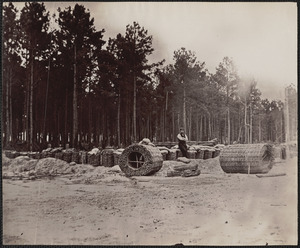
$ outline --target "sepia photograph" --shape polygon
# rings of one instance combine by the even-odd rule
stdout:
[[[298,245],[298,127],[297,2],[291,2],[76,2],[68,1],[26,2],[1,2],[2,14],[1,82],[2,86],[1,138],[2,152],[2,245],[106,245],[235,246]]]

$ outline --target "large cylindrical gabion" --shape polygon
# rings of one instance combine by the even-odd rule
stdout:
[[[195,157],[197,159],[203,159],[204,157],[204,150],[199,149],[199,151],[198,149]]]
[[[55,158],[58,159],[63,160],[63,152],[59,152],[55,153]]]
[[[110,148],[107,148],[102,151],[102,165],[106,167],[113,167],[114,165],[114,154],[113,156],[114,150]]]
[[[207,159],[213,158],[213,152],[215,152],[211,149],[208,149],[204,150],[204,157],[202,158]]]
[[[268,173],[273,165],[273,147],[268,144],[239,144],[235,145],[231,145],[227,146],[222,150],[219,158],[221,167],[225,173],[243,173],[247,174],[247,173],[251,174]]]
[[[101,153],[99,152],[95,154],[92,154],[88,153],[87,156],[87,163],[92,165],[94,166],[98,166],[102,165],[101,160]]]
[[[215,149],[214,155],[213,156],[214,158],[220,155],[220,149]]]
[[[87,152],[85,151],[80,151],[79,154],[80,158],[79,163],[82,164],[87,164]]]
[[[152,174],[160,170],[163,164],[163,158],[160,150],[156,147],[145,145],[137,144],[133,144],[125,149],[122,153],[119,159],[119,165],[121,170],[128,176],[144,176]]]
[[[79,164],[80,160],[80,157],[79,152],[75,151],[72,153],[71,162],[76,162],[74,163]]]
[[[191,159],[195,159],[196,157],[196,151],[194,150],[188,150],[187,153],[188,158]]]
[[[63,152],[63,160],[69,163],[71,162],[72,156],[72,152]]]
[[[166,150],[162,150],[160,151],[162,155],[164,161],[167,160],[168,151]]]
[[[170,149],[168,154],[167,155],[167,160],[176,160],[176,153],[177,153],[176,149]]]
[[[183,157],[183,155],[180,149],[177,149],[176,158],[181,157]]]
[[[119,157],[120,157],[122,153],[120,152],[114,151],[113,155],[114,159],[114,165],[119,165]]]

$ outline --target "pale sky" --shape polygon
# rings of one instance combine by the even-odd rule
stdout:
[[[258,87],[263,93],[263,97],[271,99],[284,99],[284,87],[292,83],[297,85],[297,3],[279,3],[217,3],[183,2],[78,2],[89,9],[92,17],[94,17],[97,30],[105,29],[104,39],[107,41],[109,37],[115,38],[118,33],[125,34],[126,24],[131,24],[135,21],[148,30],[148,34],[153,35],[153,46],[155,50],[151,58],[152,63],[163,59],[167,60],[165,64],[173,63],[173,52],[182,47],[195,52],[199,61],[206,63],[206,68],[212,73],[225,56],[232,58],[236,65],[240,76],[249,75],[255,78],[258,83]],[[75,2],[45,2],[46,7],[52,14],[59,7],[75,6]],[[24,3],[13,3],[19,7],[23,7]]]

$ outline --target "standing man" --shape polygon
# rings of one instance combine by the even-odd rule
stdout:
[[[183,155],[183,156],[187,158],[187,147],[186,143],[188,140],[188,138],[186,134],[185,133],[183,127],[182,129],[181,127],[180,132],[177,136],[178,142],[179,142],[178,144],[179,148]]]

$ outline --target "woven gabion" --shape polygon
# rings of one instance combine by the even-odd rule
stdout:
[[[247,174],[247,173],[251,174],[268,173],[273,165],[273,149],[271,145],[267,144],[239,144],[227,146],[222,150],[219,158],[221,167],[225,173],[243,173]]]
[[[163,164],[163,158],[160,150],[156,147],[145,145],[138,144],[134,144],[126,148],[121,155],[119,159],[119,165],[121,170],[128,176],[143,176],[152,174],[160,170]]]
[[[106,167],[113,167],[114,165],[114,151],[115,150],[107,148],[109,149],[104,149],[102,152],[102,165]]]

